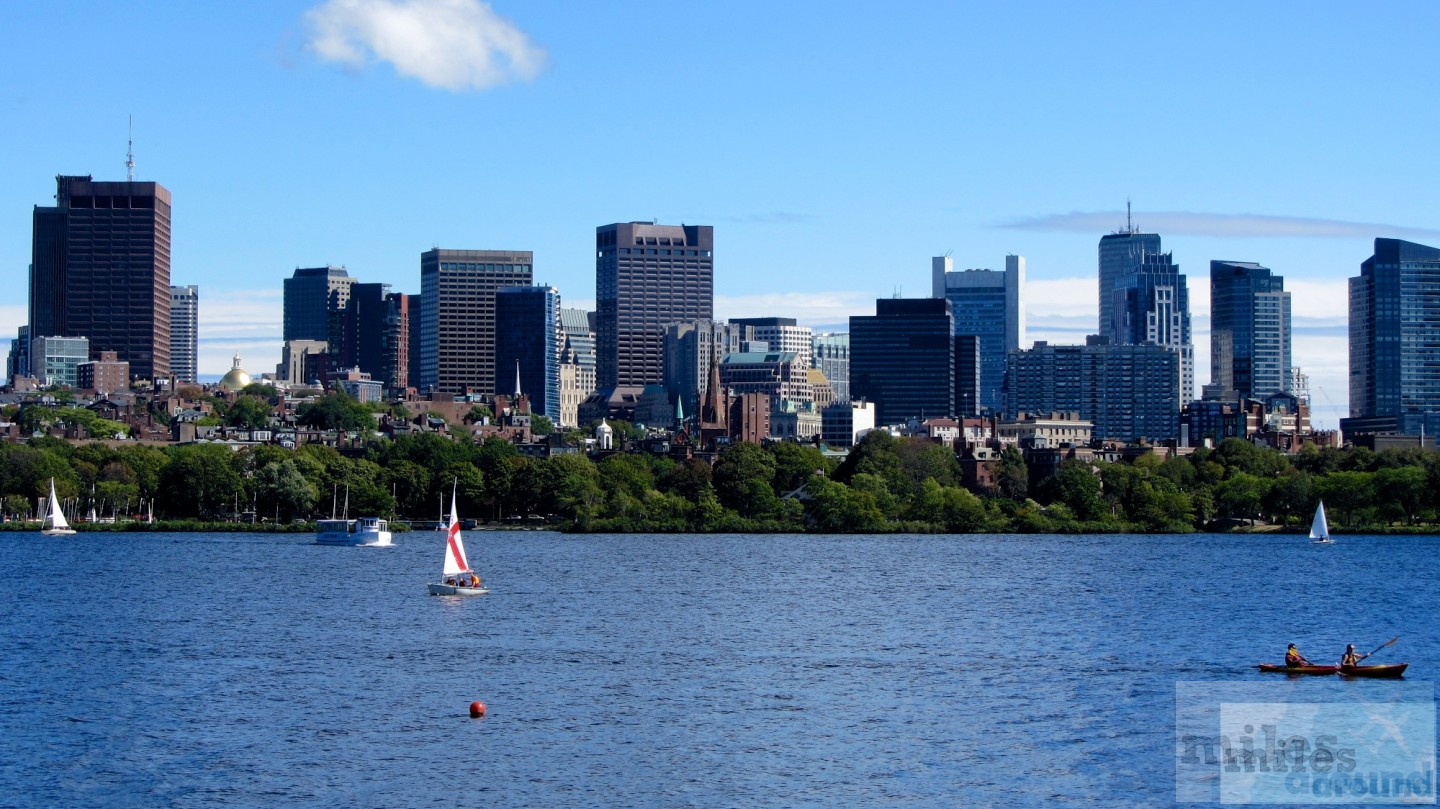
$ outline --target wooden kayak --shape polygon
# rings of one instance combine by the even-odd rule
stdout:
[[[1336,665],[1287,666],[1283,664],[1275,664],[1261,663],[1258,668],[1263,672],[1282,673],[1294,675],[1328,675],[1335,674],[1340,671],[1340,667]]]
[[[1345,676],[1356,677],[1391,678],[1401,678],[1409,663],[1400,663],[1385,665],[1370,665],[1340,666],[1340,673]]]

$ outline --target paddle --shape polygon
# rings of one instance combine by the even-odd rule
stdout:
[[[1400,639],[1398,635],[1364,656],[1365,659],[1372,656],[1379,651],[1394,644]]]

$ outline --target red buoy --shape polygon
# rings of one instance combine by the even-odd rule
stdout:
[[[476,718],[484,716],[486,712],[486,707],[484,703],[479,701],[475,701],[470,704],[469,713],[472,718]]]

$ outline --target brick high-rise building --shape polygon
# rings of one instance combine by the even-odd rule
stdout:
[[[170,375],[170,287],[171,193],[156,182],[96,182],[90,176],[58,176],[55,207],[34,207],[29,309],[30,337],[81,336],[89,338],[92,352],[113,351],[138,379],[156,379]]]
[[[618,386],[641,386],[663,382],[663,339],[666,327],[673,323],[713,319],[713,227],[632,222],[599,226],[596,233],[597,359],[597,384],[600,389]]]

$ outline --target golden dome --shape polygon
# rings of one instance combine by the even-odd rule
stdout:
[[[221,380],[219,384],[222,389],[229,391],[240,391],[251,383],[251,376],[240,367],[240,357],[236,353],[233,360],[233,367]]]

